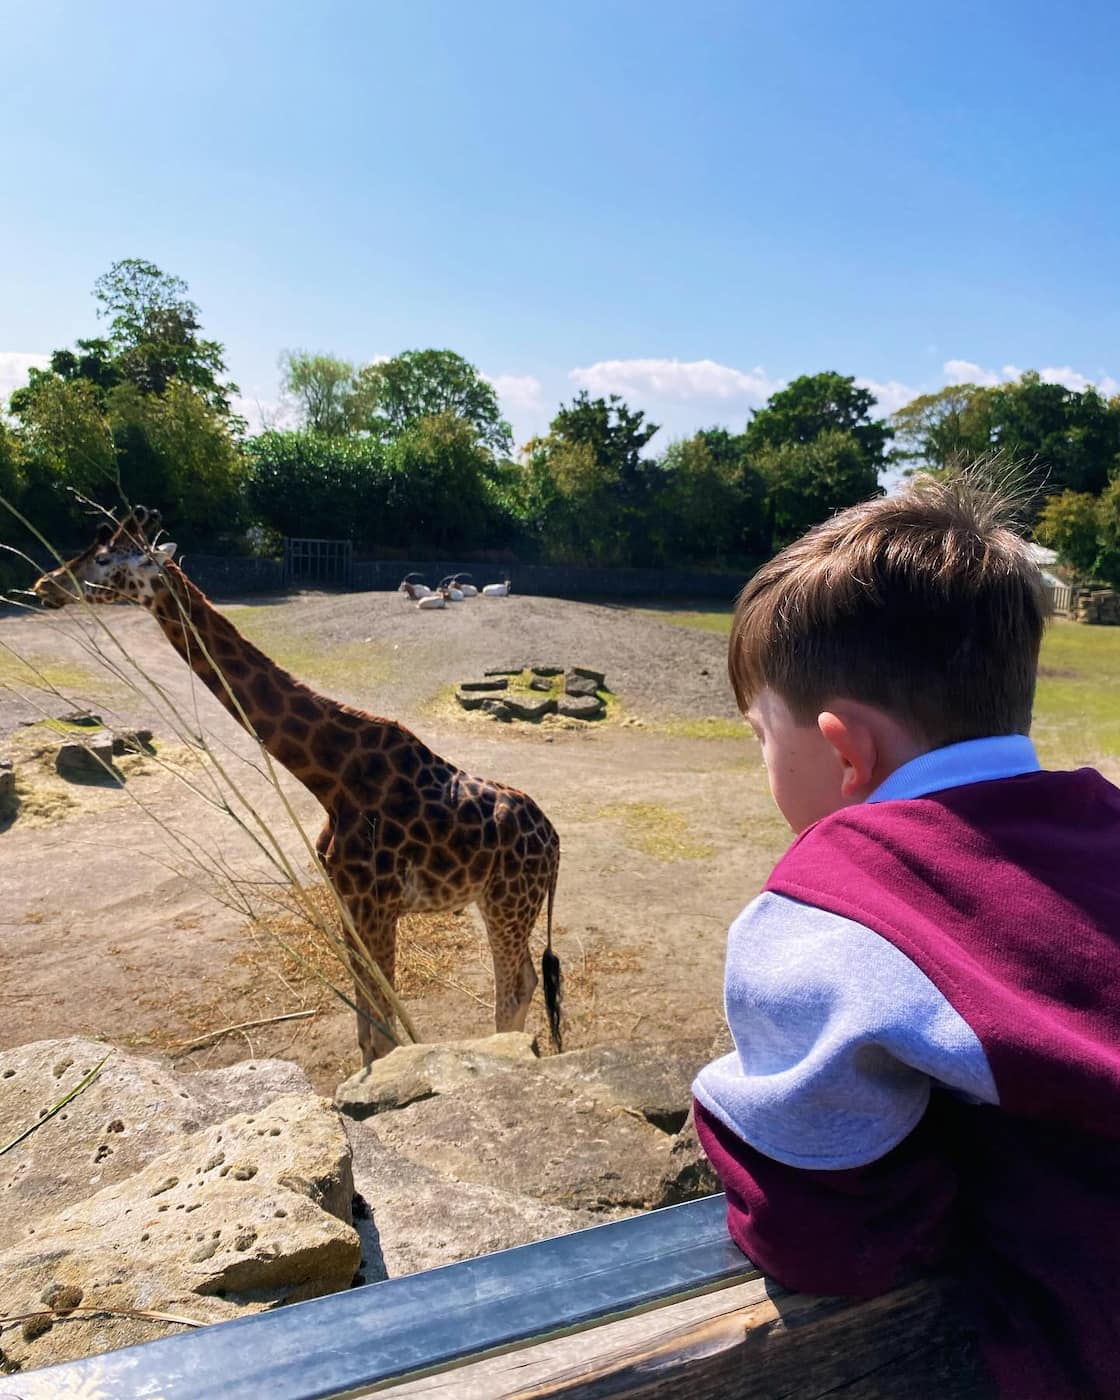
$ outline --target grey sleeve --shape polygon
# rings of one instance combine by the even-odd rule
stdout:
[[[931,980],[894,945],[864,925],[781,895],[766,892],[745,909],[729,930],[724,1006],[736,1049],[700,1072],[692,1088],[698,1100],[746,1142],[767,1156],[795,1167],[841,1170],[874,1161],[899,1143],[921,1120],[934,1084],[976,1103],[995,1104],[999,1099],[987,1059],[976,1035]]]

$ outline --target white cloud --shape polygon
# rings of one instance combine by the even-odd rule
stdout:
[[[568,378],[597,394],[644,395],[676,400],[718,400],[741,399],[760,405],[781,386],[783,381],[771,379],[761,367],[745,372],[709,359],[686,362],[674,359],[633,359],[604,361],[571,370]]]
[[[870,379],[856,377],[856,385],[869,390],[874,394],[877,402],[873,412],[877,416],[890,415],[917,397],[920,391],[899,381],[878,382]]]
[[[49,355],[31,352],[13,352],[0,352],[0,411],[5,408],[11,392],[27,383],[28,372],[32,368],[46,368],[49,363]]]
[[[1005,364],[1000,371],[986,369],[974,362],[952,358],[944,363],[943,370],[946,380],[955,383],[967,382],[990,387],[1019,379],[1024,371],[1014,364]],[[1046,367],[1037,371],[1042,382],[1058,384],[1070,390],[1080,392],[1095,386],[1106,398],[1120,393],[1120,380],[1102,372],[1096,379],[1067,365]]]
[[[294,403],[283,398],[258,396],[257,386],[250,386],[248,392],[233,396],[230,401],[233,412],[246,420],[250,435],[269,430],[284,430],[297,428],[299,424],[299,412]]]
[[[1001,382],[1001,377],[998,373],[984,369],[974,362],[960,359],[950,359],[943,364],[943,372],[946,380],[955,383],[969,383],[984,386],[993,386]]]
[[[528,410],[540,407],[542,403],[542,383],[533,375],[513,375],[509,374],[493,376],[484,374],[482,377],[492,384],[501,400],[515,409]]]

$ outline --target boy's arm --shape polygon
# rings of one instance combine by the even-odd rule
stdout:
[[[751,1148],[697,1101],[694,1106],[697,1136],[727,1191],[729,1233],[758,1268],[787,1288],[800,1292],[870,1297],[889,1290],[908,1275],[937,1265],[953,1247],[951,1211],[955,1197],[956,1179],[935,1100],[919,1126],[901,1144],[879,1160],[866,1166],[835,1171],[791,1168]]]
[[[727,1190],[730,1232],[747,1254],[782,1284],[806,1291],[871,1295],[892,1286],[905,1272],[929,1266],[945,1249],[956,1179],[947,1094],[930,1090],[942,1086],[975,1103],[997,1103],[995,1086],[980,1042],[932,982],[892,944],[864,926],[780,895],[762,894],[732,926],[728,946],[726,1010],[737,1049],[700,1072],[694,1087],[700,1138]]]

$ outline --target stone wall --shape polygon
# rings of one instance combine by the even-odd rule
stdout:
[[[1112,590],[1082,588],[1075,592],[1071,609],[1072,617],[1078,622],[1095,625],[1120,625],[1120,593]]]

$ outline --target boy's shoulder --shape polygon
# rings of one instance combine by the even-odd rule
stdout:
[[[1115,850],[1120,831],[1120,790],[1094,768],[1069,771],[1037,771],[953,786],[914,797],[860,803],[845,807],[813,824],[796,839],[774,869],[766,888],[775,888],[775,881],[816,871],[819,880],[873,878],[884,864],[901,864],[924,872],[979,861],[991,865],[1030,866],[1037,860],[1049,863],[1057,851],[1072,858],[1074,867],[1099,859],[1098,845]]]

